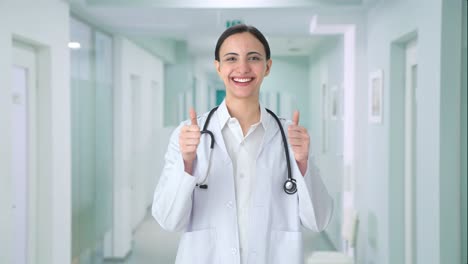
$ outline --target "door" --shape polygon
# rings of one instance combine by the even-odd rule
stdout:
[[[405,76],[405,96],[404,151],[404,224],[405,230],[404,234],[405,238],[405,264],[411,264],[416,263],[415,244],[415,190],[416,168],[416,160],[417,162],[415,144],[417,131],[416,120],[417,115],[416,110],[416,97],[418,64],[417,63],[417,41],[415,40],[408,43],[406,47]]]
[[[35,229],[34,231],[35,205],[36,153],[36,55],[33,48],[25,44],[14,42],[11,75],[12,80],[11,87],[11,103],[12,152],[13,203],[12,205],[14,224],[13,232],[14,264],[20,264],[33,263],[35,258],[34,253]]]

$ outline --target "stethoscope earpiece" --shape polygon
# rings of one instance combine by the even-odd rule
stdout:
[[[284,191],[288,194],[293,194],[297,192],[297,185],[295,180],[293,179],[288,178],[285,182],[285,183],[283,187]]]

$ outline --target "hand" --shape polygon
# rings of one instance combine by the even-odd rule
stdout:
[[[295,111],[293,115],[292,124],[288,128],[288,140],[292,148],[294,155],[296,161],[303,176],[307,170],[307,166],[309,154],[310,137],[306,129],[299,125],[299,112]]]
[[[181,129],[179,137],[179,143],[180,149],[184,162],[185,171],[190,174],[192,174],[193,166],[194,159],[195,161],[197,148],[200,142],[201,133],[200,132],[200,127],[198,126],[197,117],[195,110],[191,108],[189,113],[192,124],[183,126]]]

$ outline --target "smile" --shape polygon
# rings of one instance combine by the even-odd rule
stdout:
[[[236,82],[242,83],[246,83],[251,81],[254,79],[252,78],[233,78],[232,80]]]

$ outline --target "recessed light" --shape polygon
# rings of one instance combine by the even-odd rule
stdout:
[[[79,42],[69,42],[68,45],[69,48],[72,49],[80,49],[81,46]]]

